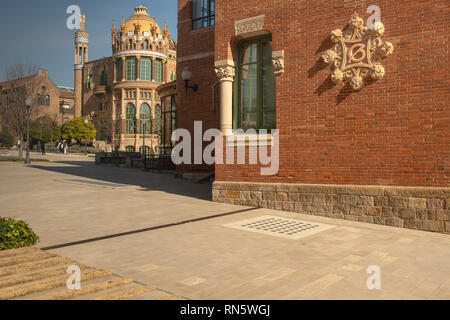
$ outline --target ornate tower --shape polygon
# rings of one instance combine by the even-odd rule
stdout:
[[[89,34],[85,28],[85,15],[80,15],[80,29],[76,32],[74,36],[75,40],[75,51],[74,74],[74,80],[75,102],[75,117],[80,117],[82,112],[82,105],[83,83],[83,68],[84,64],[88,61],[88,52]]]

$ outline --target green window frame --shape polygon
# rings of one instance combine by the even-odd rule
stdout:
[[[149,134],[151,130],[151,120],[150,122],[151,116],[151,111],[150,107],[147,103],[143,103],[140,108],[139,118],[140,122],[140,133],[144,133]],[[145,127],[145,132],[144,130]]]
[[[127,57],[126,60],[126,80],[128,81],[132,80],[130,81],[136,80],[136,57]]]
[[[142,146],[139,148],[139,152],[143,155],[150,155],[150,148],[147,146]]]
[[[125,151],[128,152],[135,152],[135,150],[134,146],[126,146]]]
[[[140,63],[140,80],[149,81],[151,80],[151,59],[148,57],[142,57]]]
[[[93,79],[92,74],[89,74],[88,76],[86,85],[87,89],[92,89],[93,83]]]
[[[135,134],[136,120],[136,110],[134,104],[130,103],[128,103],[126,110],[126,133],[129,134]]]
[[[235,129],[276,129],[276,85],[275,76],[272,64],[272,42],[271,36],[264,36],[255,38],[243,40],[238,45],[238,57],[235,87],[234,116],[233,120]]]
[[[155,70],[153,71],[155,72],[154,76],[154,80],[157,82],[162,82],[162,61],[158,59],[156,59],[154,65]]]

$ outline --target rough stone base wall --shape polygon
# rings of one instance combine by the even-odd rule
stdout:
[[[213,184],[212,197],[213,201],[282,210],[370,223],[450,234],[450,188],[406,187],[376,186],[330,185],[288,184],[223,182],[217,181]]]

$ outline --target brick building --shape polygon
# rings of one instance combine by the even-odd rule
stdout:
[[[21,79],[10,81],[0,82],[0,107],[4,107],[7,105],[8,93],[11,87],[12,86],[19,87],[28,82],[33,81],[33,85],[39,85],[36,95],[34,99],[38,107],[35,114],[33,114],[33,120],[42,116],[47,115],[56,122],[59,126],[74,117],[74,103],[75,101],[73,88],[69,88],[56,85],[49,76],[47,69],[40,68],[36,75]],[[0,117],[0,129],[2,133],[16,135]],[[16,141],[23,139],[20,137],[15,137]]]
[[[155,17],[151,17],[144,6],[139,6],[134,9],[133,15],[126,20],[122,16],[122,25],[116,29],[115,19],[111,33],[112,56],[88,62],[89,36],[85,26],[85,16],[81,17],[80,29],[75,34],[75,64],[74,77],[76,101],[76,112],[77,116],[85,115],[91,118],[97,128],[97,140],[105,141],[118,151],[139,151],[143,153],[156,153],[159,143],[161,110],[160,99],[155,89],[162,84],[175,80],[176,56],[176,42],[170,39],[168,28],[165,22],[162,30],[156,22]]]
[[[216,164],[212,198],[216,201],[271,208],[393,226],[450,233],[450,123],[448,65],[448,6],[445,0],[425,1],[378,1],[375,8],[370,1],[296,1],[250,0],[245,2],[234,0],[178,0],[178,76],[187,67],[192,73],[191,82],[199,85],[198,91],[185,91],[181,76],[177,80],[179,127],[192,131],[194,120],[203,120],[203,129],[218,128],[227,136],[239,136],[233,129],[277,129],[279,134],[279,171],[273,175],[261,175],[261,165],[239,164]],[[247,148],[252,145],[274,145],[274,135],[247,136]],[[209,165],[181,165],[179,171],[213,170]]]

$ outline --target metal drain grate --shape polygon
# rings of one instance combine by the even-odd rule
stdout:
[[[309,236],[334,227],[335,226],[314,222],[309,222],[281,217],[273,216],[262,216],[255,218],[249,219],[225,225],[223,226],[227,227],[248,231],[266,234],[295,240]]]

